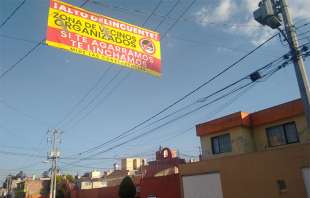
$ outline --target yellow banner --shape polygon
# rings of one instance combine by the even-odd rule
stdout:
[[[67,50],[71,52],[87,56],[134,69],[146,72],[159,77],[161,74],[160,34],[159,33],[136,26],[102,15],[90,12],[75,6],[56,0],[51,0],[48,19],[48,24],[47,37],[46,41],[48,45]]]

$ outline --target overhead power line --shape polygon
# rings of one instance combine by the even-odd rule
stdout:
[[[21,38],[9,35],[1,34],[0,33],[0,37],[7,39],[19,41],[21,41],[33,44],[37,44],[39,42],[37,41],[36,41],[28,39]]]
[[[146,19],[143,24],[144,26],[154,14],[156,11],[161,5],[163,1],[164,0],[159,0],[159,1],[151,13]]]
[[[83,96],[70,110],[64,117],[63,119],[56,124],[56,126],[60,127],[74,112],[76,108],[77,109],[90,95],[100,84],[105,78],[108,72],[111,70],[112,66],[111,64],[105,71],[104,69],[104,71],[99,78],[95,83]]]
[[[113,76],[99,91],[87,104],[76,113],[76,116],[77,116],[82,113],[86,111],[88,108],[89,107],[96,102],[96,99],[101,96],[106,89],[108,87],[112,84],[115,79],[117,79],[117,78],[121,73],[122,69],[120,68]],[[75,117],[72,117],[68,122],[68,123],[72,123],[75,118]]]
[[[118,87],[130,76],[131,72],[128,72],[128,73],[123,76],[125,77],[123,77],[112,87],[110,91],[105,94],[103,98],[98,101],[97,102],[95,105],[75,122],[74,122],[70,128],[74,128],[77,125],[83,120],[89,116],[93,111],[97,109],[97,107],[103,104],[109,96],[111,96]]]
[[[113,9],[123,13],[126,13],[136,15],[141,15],[145,16],[150,14],[150,12],[145,10],[134,9],[130,9],[130,8],[117,5],[104,2],[102,2],[94,0],[90,2],[98,6],[104,7],[108,9]],[[238,24],[234,23],[221,23],[209,22],[208,25],[224,26],[227,27],[233,26],[244,27],[244,26],[248,27],[257,28],[261,28],[261,26],[259,25],[255,25],[243,23]],[[158,18],[165,19],[163,18],[170,20],[177,20],[177,18],[175,17],[167,16],[167,14],[163,15],[159,13],[154,13],[153,16],[160,17]],[[197,21],[194,17],[190,17],[186,18],[182,17],[179,22],[185,22],[192,23]],[[174,6],[170,8],[176,7],[176,1],[170,1],[174,3]],[[178,4],[186,2],[187,1],[176,0],[180,2]],[[165,1],[163,2],[167,3],[167,1]]]
[[[191,2],[187,7],[175,21],[166,31],[163,35],[162,37],[161,35],[161,39],[165,38],[170,31],[174,28],[181,19],[192,7],[196,2],[198,0],[192,0]]]
[[[40,42],[39,42],[34,46],[23,56],[19,59],[15,63],[8,67],[5,71],[0,74],[0,79],[2,79],[5,75],[11,71],[20,63],[24,60],[30,55],[41,45],[42,41]]]
[[[296,27],[294,28],[297,30],[302,29],[310,25],[310,22],[307,22],[303,24]]]
[[[85,99],[89,96],[92,91],[94,91],[97,86],[98,83],[98,86],[100,82],[96,83],[95,84],[82,98],[70,111],[70,112],[66,114],[65,119],[67,119],[75,110],[75,109],[79,107]],[[79,114],[85,111],[89,106],[95,102],[96,98],[100,97],[103,93],[107,86],[104,86],[94,98],[92,98],[90,102],[83,107],[83,109],[78,112],[75,117],[71,118],[69,121],[69,122],[73,123],[72,122],[78,115]],[[155,6],[150,14],[144,21],[142,25],[143,26],[147,23],[152,16],[158,9],[160,6],[162,2],[162,0],[160,0],[156,6]],[[102,100],[95,105],[94,105],[92,109],[89,111],[77,121],[74,125],[76,125],[81,121],[86,118],[89,114],[93,112],[95,108],[104,102],[104,100]],[[109,96],[114,92],[116,88],[118,88],[125,79],[128,78],[131,73],[128,73],[127,75],[118,82],[116,86],[114,86],[110,92],[104,97],[105,99]],[[107,85],[111,84],[121,73],[121,71],[122,73],[121,68],[112,79],[112,80],[109,81]],[[60,123],[64,122],[65,120],[63,119]]]
[[[11,13],[1,24],[0,27],[0,29],[12,18],[21,7],[25,4],[26,0],[23,0]]]
[[[187,116],[208,106],[226,97],[247,87],[251,86],[251,84],[256,83],[257,83],[257,79],[253,80],[253,76],[252,75],[258,72],[263,72],[264,69],[266,73],[261,75],[261,79],[266,77],[268,78],[276,72],[285,67],[291,60],[291,59],[283,62],[281,65],[277,66],[273,69],[271,67],[272,63],[268,64],[243,78],[242,79],[250,78],[251,82],[241,85],[218,97],[210,101],[204,101],[207,102],[207,103],[200,106],[170,120],[145,132],[134,137],[124,141],[109,148],[104,150],[98,151],[97,153],[86,156],[77,161],[71,164],[75,164],[82,160],[84,160],[112,150],[130,142],[134,141],[154,132],[159,129],[169,124]],[[231,84],[236,86],[237,82],[242,82],[239,80]],[[205,98],[208,98],[208,96],[203,98],[202,99],[203,102]]]
[[[210,112],[208,112],[208,115],[216,115],[221,112],[232,104],[239,98],[247,92],[257,84],[252,84],[252,85],[248,87],[241,91],[230,100],[225,103],[214,110],[213,110]],[[175,139],[179,137],[184,135],[192,130],[196,129],[195,128],[195,124],[197,124],[202,119],[199,119],[192,123],[189,128],[187,128],[184,130],[179,131],[179,130],[171,136],[166,138],[162,140],[156,141],[158,140],[154,139],[150,140],[154,142],[160,142],[160,143],[168,141],[172,139]],[[205,115],[203,118],[206,119]],[[150,141],[146,141],[149,143],[150,143]]]
[[[174,102],[150,117],[131,128],[130,129],[123,132],[117,136],[108,140],[105,142],[97,146],[93,147],[90,148],[84,151],[79,153],[81,155],[85,153],[88,153],[93,151],[99,149],[105,145],[116,140],[125,135],[135,130],[146,123],[163,113],[195,93],[216,79],[222,75],[226,72],[230,70],[256,51],[274,38],[279,34],[275,34],[246,54],[230,65],[226,67],[221,71],[199,86],[197,87],[193,90],[186,94],[182,97],[178,99]]]
[[[76,165],[73,167],[79,167],[84,168],[91,169],[95,170],[93,169],[100,170],[105,170],[114,169],[111,167],[107,168],[109,167],[98,167],[83,165]],[[66,165],[68,165],[71,163],[65,163],[67,162],[60,161],[59,163]]]
[[[0,150],[0,154],[14,156],[30,157],[31,158],[46,158],[46,156],[34,154],[28,153],[15,152]]]
[[[36,45],[32,47],[29,51],[25,52],[27,53],[19,59],[12,65],[8,67],[8,69],[4,71],[4,72],[0,74],[0,80],[8,73],[13,70],[16,66],[24,60],[32,53],[42,44],[44,43],[45,39],[44,37],[40,42],[36,43]],[[11,18],[16,12],[25,2],[25,0],[24,0],[22,4],[16,9],[13,12],[12,16],[8,18]],[[82,7],[86,5],[89,1],[90,0],[85,0],[81,5],[80,7]],[[6,20],[7,21],[10,19]]]
[[[298,36],[300,36],[310,33],[310,30],[307,31],[299,33],[298,32]]]
[[[145,136],[156,131],[161,128],[169,124],[187,116],[210,105],[232,94],[252,85],[255,82],[250,82],[234,90],[230,91],[230,92],[211,101],[190,111],[179,116],[173,119],[168,121],[163,124],[152,129],[136,136],[118,144],[111,147],[102,151],[98,151],[98,152],[90,156],[90,157],[97,156],[97,155],[105,153],[119,147],[135,140],[140,139]],[[272,71],[272,75],[273,74],[277,71]],[[85,157],[81,159],[87,159],[87,157]]]
[[[29,114],[24,112],[12,105],[7,102],[2,98],[0,98],[0,104],[1,104],[7,108],[31,120],[42,126],[49,126],[49,123],[46,122]]]
[[[160,22],[156,27],[155,29],[158,29],[165,21],[165,20],[169,18],[169,16],[176,8],[181,1],[182,0],[176,0],[176,1],[170,9],[163,18]]]
[[[83,8],[90,0],[85,0],[79,7]]]

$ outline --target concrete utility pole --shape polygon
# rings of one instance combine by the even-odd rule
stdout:
[[[287,0],[280,0],[280,2],[281,10],[285,27],[287,38],[292,52],[294,57],[293,60],[294,65],[297,79],[301,96],[302,100],[303,100],[305,113],[308,125],[308,128],[310,128],[310,89],[309,82],[303,59],[301,52],[299,48],[299,44],[296,32],[293,25],[292,20],[292,19],[289,12]]]
[[[57,144],[60,143],[60,136],[61,132],[58,131],[60,130],[55,129],[53,130],[49,130],[48,132],[50,136],[48,139],[52,146],[52,148],[49,154],[48,159],[51,160],[52,165],[51,166],[51,178],[50,189],[50,193],[49,197],[52,198],[56,198],[56,189],[57,183],[56,185],[57,167],[57,159],[59,158],[60,154],[60,153],[57,147]]]
[[[259,9],[254,12],[254,16],[257,21],[263,25],[266,25],[274,29],[279,27],[281,24],[281,20],[277,14],[281,14],[284,24],[286,35],[285,36],[289,44],[293,58],[293,61],[302,101],[303,101],[305,114],[308,126],[310,129],[310,89],[309,82],[306,70],[304,64],[303,57],[301,52],[296,31],[294,26],[289,12],[287,0],[262,0],[259,5]]]

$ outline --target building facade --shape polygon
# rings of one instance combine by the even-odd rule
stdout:
[[[48,179],[37,179],[27,178],[17,183],[17,186],[15,191],[16,197],[17,198],[47,198],[49,194],[49,190],[50,180]]]
[[[182,193],[184,198],[191,198],[220,197],[231,198],[236,197],[241,198],[251,197],[255,198],[264,197],[290,197],[309,198],[310,194],[310,131],[307,126],[302,104],[301,100],[295,100],[290,102],[259,111],[254,113],[240,112],[234,113],[230,115],[203,123],[196,126],[197,137],[200,136],[202,151],[202,162],[180,165],[180,171],[182,187]]]
[[[146,160],[143,158],[125,158],[121,160],[121,166],[122,170],[134,171],[140,170],[141,166],[144,166],[146,164]]]
[[[310,132],[307,126],[302,104],[301,100],[296,100],[287,103],[259,111],[251,114],[246,112],[238,112],[221,118],[197,125],[196,127],[198,136],[200,137],[202,150],[202,158],[205,159],[230,155],[238,155],[238,154],[276,149],[294,144],[310,143]]]

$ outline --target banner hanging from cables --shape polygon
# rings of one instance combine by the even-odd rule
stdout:
[[[51,0],[49,9],[47,35],[46,41],[47,45],[66,50],[78,54],[101,60],[120,65],[156,76],[161,76],[161,70],[160,33],[146,29],[102,15],[91,12],[86,10],[58,0]]]

